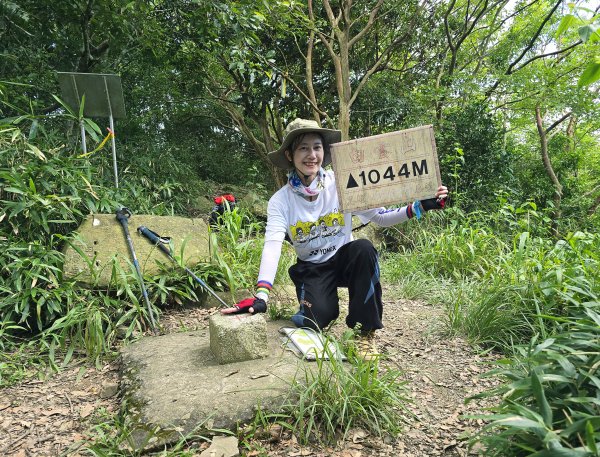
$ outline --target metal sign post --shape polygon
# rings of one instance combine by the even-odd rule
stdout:
[[[74,112],[79,112],[83,96],[85,95],[85,101],[83,109],[83,114],[88,117],[108,117],[111,131],[114,132],[114,118],[125,118],[125,109],[120,76],[112,74],[57,72],[63,100]],[[115,136],[113,134],[111,143],[112,147],[113,165],[115,187],[118,188],[118,173],[117,169]],[[83,153],[87,152],[84,123],[81,119],[80,124]]]

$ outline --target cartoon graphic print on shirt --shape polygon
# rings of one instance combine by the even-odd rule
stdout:
[[[290,228],[294,245],[307,245],[311,247],[318,247],[326,243],[325,239],[331,237],[342,236],[342,226],[345,224],[343,214],[336,212],[319,217],[317,221],[298,221],[293,225]]]

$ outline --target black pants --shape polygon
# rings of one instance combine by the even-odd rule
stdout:
[[[349,291],[349,312],[345,323],[353,329],[360,322],[363,332],[382,328],[382,315],[381,286],[379,280],[379,269],[377,252],[370,240],[360,239],[346,244],[329,260],[319,264],[299,260],[289,270],[290,276],[295,285],[300,306],[300,311],[291,318],[298,327],[310,327],[314,329],[323,329],[339,316],[339,298],[337,292],[337,287],[347,287]]]

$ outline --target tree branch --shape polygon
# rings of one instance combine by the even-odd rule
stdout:
[[[520,70],[525,67],[525,66],[538,59],[550,56],[555,55],[561,54],[570,50],[583,43],[582,40],[578,40],[578,41],[564,49],[544,54],[539,55],[531,58],[525,62],[520,66],[513,71],[516,72]]]
[[[565,120],[572,115],[572,112],[568,112],[552,124],[552,125],[545,129],[545,134],[547,134]]]
[[[562,4],[562,0],[558,0],[544,19],[532,37],[519,56],[514,60],[509,65],[503,76],[507,76],[512,74],[514,68],[523,58],[531,49],[535,43],[541,33],[543,29],[546,24],[554,14],[558,7]],[[488,99],[490,96],[500,84],[502,78],[498,78],[494,84],[487,90],[485,95]]]
[[[553,169],[548,153],[546,137],[546,131],[543,127],[543,123],[540,106],[538,104],[535,109],[536,119],[536,124],[540,138],[541,146],[541,153],[544,166],[545,170],[552,182],[555,189],[557,195],[561,197],[562,191],[562,186],[559,181]]]
[[[513,67],[518,64],[520,60],[524,57],[527,52],[532,48],[547,22],[548,22],[553,15],[557,8],[562,4],[562,0],[559,0],[550,11],[544,19],[532,37],[528,44],[521,53],[509,66],[507,70],[506,75],[511,74]]]
[[[591,190],[582,195],[582,197],[589,197],[593,195],[596,191],[600,190],[600,185],[597,186]]]
[[[361,39],[364,35],[370,31],[374,24],[378,13],[382,5],[384,0],[378,0],[378,2],[370,13],[369,18],[367,23],[363,29],[358,32],[352,39],[350,39],[348,47],[351,49],[355,43]]]
[[[450,13],[452,10],[455,4],[455,0],[452,0],[446,12],[443,17],[444,27],[447,38],[448,44],[453,54],[455,50],[455,48],[452,39],[452,37],[449,28],[448,20]]]

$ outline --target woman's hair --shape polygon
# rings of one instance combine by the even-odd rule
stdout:
[[[310,134],[314,134],[318,135],[321,139],[323,144],[324,155],[328,153],[330,148],[330,144],[326,142],[324,136],[317,132],[308,132],[298,135],[292,142],[289,148],[290,154],[293,159],[293,154],[296,149],[302,142],[306,135]]]

